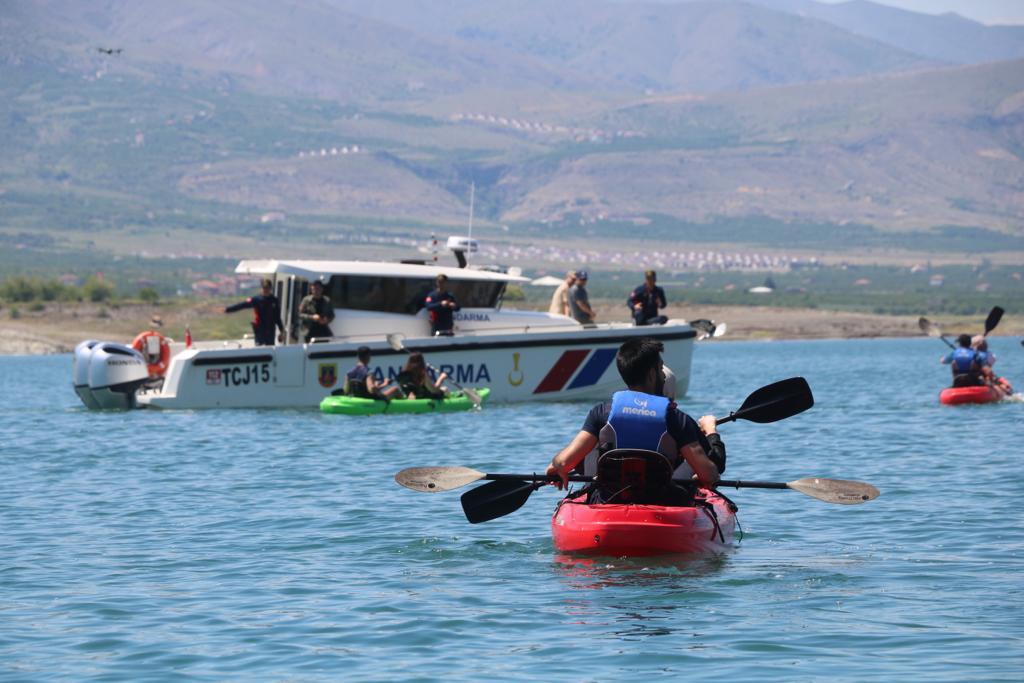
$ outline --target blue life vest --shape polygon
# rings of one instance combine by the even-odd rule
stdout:
[[[967,374],[972,371],[972,367],[978,358],[977,352],[972,349],[963,347],[959,347],[952,352],[952,366],[954,374]]]
[[[612,448],[621,448],[642,449],[662,452],[663,442],[666,438],[670,438],[667,431],[666,418],[669,402],[668,398],[632,391],[621,391],[614,394],[607,424],[612,430]],[[674,460],[677,454],[671,451],[667,454]]]

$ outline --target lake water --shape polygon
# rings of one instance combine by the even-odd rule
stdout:
[[[697,345],[687,411],[725,415],[760,385],[796,374],[807,377],[817,400],[811,411],[775,424],[733,423],[721,428],[729,453],[728,478],[786,481],[812,475],[868,481],[882,490],[880,498],[862,506],[833,506],[792,491],[731,490],[745,534],[735,550],[721,557],[584,561],[555,555],[548,525],[558,492],[544,488],[514,514],[479,526],[464,522],[457,491],[430,495],[399,488],[391,478],[399,469],[419,465],[465,465],[488,472],[543,470],[552,455],[579,430],[588,404],[489,406],[479,413],[351,418],[308,411],[241,411],[88,413],[70,389],[70,357],[0,357],[0,621],[0,677],[4,680],[576,680],[679,679],[789,681],[1020,681],[1024,675],[1024,403],[942,408],[936,396],[949,377],[938,339],[715,343]],[[994,338],[999,370],[1024,390],[1024,351],[1017,338]]]

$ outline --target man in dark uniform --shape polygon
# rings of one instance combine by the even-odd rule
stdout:
[[[253,308],[253,316],[252,327],[256,345],[274,345],[274,336],[275,328],[281,331],[277,340],[284,342],[284,327],[281,319],[279,302],[277,298],[272,292],[272,282],[268,279],[264,279],[261,284],[261,293],[242,302],[224,308],[224,313],[230,313],[247,308]]]
[[[324,286],[321,281],[316,280],[311,283],[311,293],[302,299],[299,306],[299,317],[305,330],[304,340],[308,343],[314,338],[331,338],[333,334],[329,325],[335,318],[332,302],[324,296]]]
[[[436,280],[437,288],[425,297],[425,307],[428,311],[431,323],[431,331],[434,336],[453,336],[453,312],[461,310],[461,307],[452,293],[448,292],[446,288],[448,277],[443,274],[439,274]]]
[[[632,448],[660,452],[678,476],[694,473],[702,487],[714,487],[725,468],[725,447],[717,433],[715,416],[705,415],[698,421],[679,410],[673,402],[663,396],[665,378],[662,357],[663,343],[649,338],[636,338],[623,343],[616,356],[617,369],[629,390],[616,392],[612,401],[598,404],[591,409],[581,430],[571,442],[554,457],[546,473],[560,477],[558,488],[568,486],[567,476],[592,453],[600,468],[599,455],[615,449]],[[678,499],[687,497],[689,493],[664,481],[664,494],[670,501],[647,500],[638,502],[679,504]],[[603,502],[621,492],[603,490],[600,486],[593,491],[591,502]]]
[[[634,290],[630,295],[627,302],[632,311],[634,322],[637,326],[663,324],[667,323],[667,317],[658,313],[659,308],[665,308],[667,304],[664,290],[656,284],[656,274],[654,270],[646,270],[645,275],[645,282]]]

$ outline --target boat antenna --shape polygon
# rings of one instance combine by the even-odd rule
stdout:
[[[473,212],[474,210],[475,182],[471,181],[471,191],[469,212],[468,235],[468,239],[471,244],[472,238]]]

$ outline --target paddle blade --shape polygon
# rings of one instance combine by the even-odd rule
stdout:
[[[473,404],[475,408],[480,408],[483,402],[482,398],[475,390],[468,388],[462,388],[463,393]]]
[[[527,500],[535,488],[533,482],[509,480],[497,480],[468,491],[461,496],[462,507],[468,521],[474,524],[485,522],[511,513],[519,509]]]
[[[739,409],[726,418],[718,420],[719,424],[737,419],[743,419],[758,423],[770,423],[790,417],[811,408],[814,404],[813,396],[806,380],[801,377],[794,377],[762,387],[750,394]]]
[[[823,501],[831,503],[849,505],[860,504],[877,498],[879,494],[878,489],[871,485],[863,482],[817,478],[806,478],[787,483],[787,487]]]
[[[396,334],[388,334],[386,337],[387,342],[392,349],[396,351],[404,351],[406,350],[402,340],[402,335]]]
[[[935,337],[940,337],[942,333],[938,325],[933,323],[924,317],[920,317],[918,323],[921,330],[927,335]]]
[[[990,312],[985,323],[985,327],[984,336],[987,336],[999,323],[1005,311],[1000,306],[995,306]]]
[[[484,473],[465,467],[451,466],[453,467],[416,467],[404,469],[397,473],[394,478],[398,484],[413,490],[432,493],[446,491],[461,487],[485,477]]]

